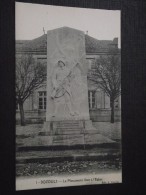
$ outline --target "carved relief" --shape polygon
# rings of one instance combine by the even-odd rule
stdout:
[[[49,120],[56,120],[71,119],[80,118],[78,119],[85,118],[89,118],[88,104],[87,89],[87,76],[85,72],[86,67],[85,60],[85,39],[84,34],[80,31],[75,30],[63,27],[63,28],[54,30],[54,33],[50,32],[48,34],[48,82],[48,89],[49,93],[48,98],[48,108],[47,112]],[[50,47],[49,45],[50,42]]]

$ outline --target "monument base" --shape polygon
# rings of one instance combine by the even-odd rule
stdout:
[[[93,127],[92,122],[91,120],[84,121],[84,120],[69,120],[67,121],[46,121],[43,128],[41,132],[39,132],[39,140],[41,140],[42,144],[44,139],[44,141],[46,140],[48,144],[48,145],[57,146],[57,145],[64,146],[85,145],[89,145],[103,143],[103,142],[106,143],[107,142],[107,138],[101,135],[97,129]],[[108,142],[112,142],[112,140],[108,140]]]
[[[40,134],[49,135],[68,135],[73,134],[71,135],[78,134],[84,134],[88,132],[89,133],[94,133],[94,130],[97,134],[98,130],[94,127],[93,128],[92,121],[90,120],[68,120],[66,121],[46,121],[42,130],[40,133]]]

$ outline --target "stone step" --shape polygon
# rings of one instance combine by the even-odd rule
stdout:
[[[70,126],[72,125],[66,126],[64,126],[60,125],[62,126],[59,125],[57,126],[56,127],[57,128],[74,128],[74,129],[78,128],[78,129],[82,127],[79,126]],[[55,127],[54,127],[54,128],[55,128]]]
[[[53,130],[80,130],[84,128],[76,127],[56,127],[58,128],[53,128]]]
[[[84,136],[82,135],[61,135],[63,136],[58,135],[57,136],[53,136],[52,144],[55,145],[61,145],[59,144],[64,145],[73,145],[80,144],[84,144]]]
[[[58,127],[63,126],[67,126],[67,127],[71,126],[78,127],[82,125],[79,124],[57,124],[54,126],[60,126]]]
[[[83,133],[83,130],[79,129],[81,130],[56,130],[52,133],[55,135],[73,135],[78,134],[79,135]]]
[[[56,122],[56,124],[80,124],[80,121],[62,121],[60,122]]]
[[[75,126],[79,126],[81,124],[79,124],[75,123],[77,124],[73,123],[74,124],[68,123],[63,123],[59,124],[61,123],[56,123],[56,126],[69,126],[74,125]]]
[[[54,135],[53,137],[53,141],[58,140],[65,139],[63,140],[70,139],[77,139],[81,137],[85,137],[82,135]]]
[[[56,128],[72,128],[76,129],[77,128],[81,128],[82,126],[82,124],[78,122],[77,123],[73,122],[74,123],[70,122],[69,123],[67,122],[59,122],[53,125],[55,129]]]
[[[57,129],[60,130],[58,129],[67,130],[80,130],[84,128],[76,127],[58,127],[53,129]]]

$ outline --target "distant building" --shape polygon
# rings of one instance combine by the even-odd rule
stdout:
[[[110,111],[111,113],[110,104],[110,100],[104,92],[88,80],[88,89],[89,111],[91,120],[96,121],[110,121]],[[45,82],[42,88],[35,90],[33,94],[26,100],[24,104],[25,116],[26,120],[30,120],[34,122],[36,121],[40,121],[45,120],[46,107],[46,103],[47,99],[46,98],[46,84]],[[46,34],[42,35],[42,36],[32,40],[17,40],[16,43],[16,54],[17,56],[21,56],[23,54],[32,54],[33,56],[37,62],[46,63],[47,66],[47,36]],[[95,68],[94,67],[95,63],[95,59],[99,57],[101,55],[107,55],[110,47],[114,48],[118,48],[118,38],[114,38],[113,40],[98,40],[86,34],[85,35],[86,58],[88,65],[89,69]],[[116,100],[115,105],[115,120],[120,120],[121,111],[121,97],[120,97]],[[17,110],[16,117],[18,121],[20,117],[18,105],[17,106]],[[119,54],[120,56],[120,52],[119,50]]]

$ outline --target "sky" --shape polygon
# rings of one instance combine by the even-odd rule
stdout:
[[[80,30],[84,31],[86,34],[88,30],[88,35],[100,40],[113,40],[113,38],[118,37],[119,41],[119,46],[120,48],[121,37],[121,33],[120,10],[106,10],[96,9],[78,8],[58,6],[44,5],[40,4],[24,3],[20,3],[16,2],[16,13],[15,22],[16,40],[31,40],[40,36],[44,34],[43,29],[44,28],[46,34],[48,30],[55,29],[61,27],[66,26]]]

